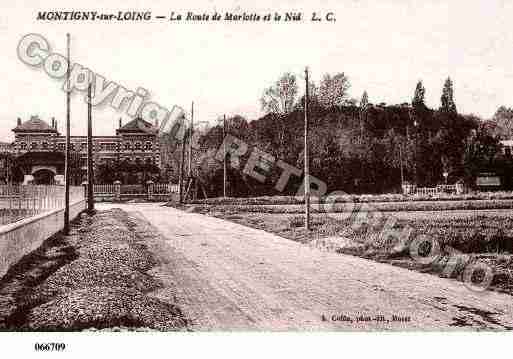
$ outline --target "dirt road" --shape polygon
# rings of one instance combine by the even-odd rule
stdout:
[[[199,214],[192,214],[154,204],[132,204],[128,205],[98,205],[99,209],[118,207],[144,218],[164,236],[166,242],[159,255],[169,260],[159,269],[161,278],[176,287],[177,302],[192,322],[194,330],[452,330],[513,329],[513,297],[493,292],[478,293],[469,290],[462,283],[354,257],[321,251],[265,232]]]

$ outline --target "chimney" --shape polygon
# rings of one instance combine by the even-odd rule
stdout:
[[[52,117],[51,126],[54,130],[55,128],[55,117]]]
[[[123,127],[122,126],[122,119],[120,116],[119,121],[119,128]]]
[[[57,122],[58,121],[54,120],[54,127],[56,131],[57,129]]]
[[[17,120],[17,126],[20,126],[22,123],[21,118],[18,117]]]

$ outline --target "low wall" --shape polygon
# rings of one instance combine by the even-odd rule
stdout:
[[[63,229],[64,219],[64,209],[57,209],[22,220],[11,224],[0,226],[0,278],[4,275],[12,265],[19,261],[24,256],[38,248],[47,239],[56,233]],[[82,200],[75,203],[70,206],[70,220],[76,218],[86,207],[86,201]]]

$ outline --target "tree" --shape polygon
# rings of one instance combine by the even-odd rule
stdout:
[[[442,91],[441,102],[440,112],[451,113],[457,113],[456,104],[455,106],[454,97],[453,83],[450,78],[449,76],[445,81],[444,86]]]
[[[320,84],[319,91],[319,101],[321,105],[327,108],[335,106],[340,106],[344,105],[348,95],[348,89],[350,88],[350,84],[347,76],[343,73],[339,73],[332,76],[329,74],[325,74],[322,79]]]
[[[368,105],[369,103],[367,91],[364,91],[361,98],[360,103],[360,109],[365,109]]]
[[[492,120],[495,125],[495,134],[499,136],[504,139],[509,139],[513,137],[513,109],[505,106],[500,106],[494,115]]]
[[[279,127],[278,131],[279,135],[279,155],[283,156],[284,147],[285,127],[284,118],[294,110],[297,100],[298,87],[295,75],[288,72],[281,76],[275,84],[264,90],[263,96],[261,98],[261,102],[262,110],[268,114],[274,114],[279,122]]]
[[[360,140],[363,136],[364,126],[364,115],[369,105],[368,96],[367,91],[364,91],[361,98],[360,103],[359,110],[360,130]]]
[[[424,100],[425,94],[425,89],[422,83],[422,81],[419,81],[416,86],[415,92],[412,101],[412,107],[417,108],[421,108],[425,106]]]
[[[298,87],[295,75],[288,72],[281,76],[275,84],[265,89],[263,94],[260,100],[262,109],[266,113],[270,113],[280,115],[285,115],[291,112],[293,109],[297,99]]]
[[[484,169],[493,168],[492,164],[500,152],[501,148],[499,140],[495,137],[491,135],[485,126],[480,126],[466,141],[463,156],[464,174],[465,182],[472,187],[475,183],[475,178],[479,172]]]
[[[319,90],[317,86],[314,81],[309,81],[309,108],[311,112],[317,108],[321,106],[322,106],[320,102]],[[304,111],[305,95],[304,93],[298,100],[295,106],[294,107],[294,111]]]
[[[9,184],[12,182],[14,177],[15,177],[16,173],[13,173],[16,166],[15,156],[8,152],[0,152],[0,180],[2,183]]]

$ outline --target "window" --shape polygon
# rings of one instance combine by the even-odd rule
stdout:
[[[512,156],[511,155],[511,147],[509,146],[505,146],[504,151],[505,151],[505,155],[508,157]]]
[[[141,150],[142,145],[141,142],[136,142],[135,145],[135,149],[137,150]]]
[[[131,150],[131,146],[130,142],[125,142],[124,148],[126,149],[124,150]]]
[[[65,143],[58,143],[58,147],[57,145],[58,150],[63,151],[65,150]]]
[[[153,150],[152,149],[152,143],[148,141],[145,143],[145,149],[149,151]]]
[[[42,145],[42,149],[44,150],[48,150],[49,146],[50,145],[46,142],[43,142]]]
[[[26,150],[27,148],[27,144],[25,142],[21,142],[20,145],[20,149],[22,150]]]
[[[115,151],[116,149],[116,144],[114,143],[104,143],[104,147],[106,151]]]
[[[32,142],[30,146],[31,151],[32,150],[36,150],[38,147],[38,146],[37,142]]]

